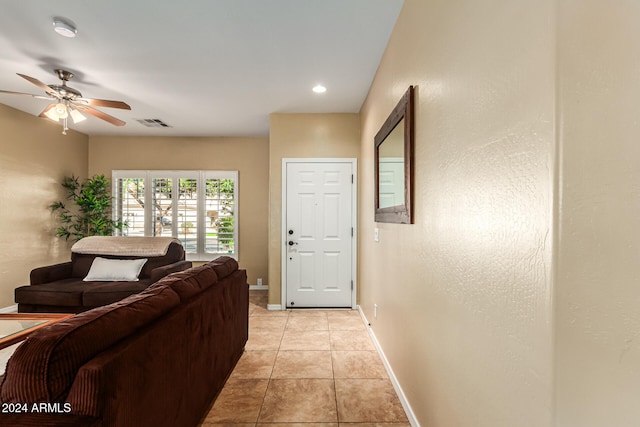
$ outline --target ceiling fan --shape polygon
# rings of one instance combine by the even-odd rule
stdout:
[[[55,72],[62,83],[61,85],[55,84],[47,85],[32,77],[18,73],[18,75],[45,91],[47,96],[36,95],[25,93],[0,90],[0,93],[29,96],[41,99],[48,99],[54,102],[46,107],[39,116],[48,118],[55,121],[62,121],[63,125],[63,135],[68,130],[67,123],[69,115],[75,124],[86,119],[81,113],[86,113],[95,117],[99,118],[117,126],[125,126],[125,122],[101,111],[94,108],[96,106],[131,110],[130,106],[122,101],[118,101],[84,98],[79,91],[71,87],[67,86],[67,82],[74,76],[71,72],[56,68]]]

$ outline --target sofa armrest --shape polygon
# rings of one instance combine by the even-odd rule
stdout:
[[[30,274],[30,285],[37,285],[59,280],[70,278],[72,274],[72,262],[63,263],[41,267],[32,270]]]
[[[152,270],[150,276],[152,283],[156,282],[169,274],[176,272],[185,270],[192,267],[192,262],[183,260],[170,264],[158,267]]]

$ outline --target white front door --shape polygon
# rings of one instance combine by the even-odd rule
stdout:
[[[285,290],[285,302],[287,308],[310,307],[353,307],[355,302],[353,289],[354,213],[354,165],[352,161],[319,162],[314,160],[289,162],[285,158],[283,172],[286,176],[283,182],[286,187],[284,205],[283,238],[284,250],[283,275],[286,281]]]
[[[379,167],[378,171],[379,177],[379,207],[384,208],[404,205],[404,158],[381,158],[379,161]]]

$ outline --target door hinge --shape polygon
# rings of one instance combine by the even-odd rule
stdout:
[[[352,279],[351,281],[351,288],[352,292],[354,288],[354,284]]]
[[[354,234],[354,229],[355,228],[351,227],[351,235],[353,238]]]
[[[353,185],[354,181],[354,176],[352,173],[351,178],[351,182]]]

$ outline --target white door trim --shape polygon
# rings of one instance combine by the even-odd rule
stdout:
[[[292,163],[350,163],[352,166],[353,180],[352,203],[352,213],[353,237],[351,242],[352,262],[352,271],[353,285],[351,295],[351,303],[352,309],[357,309],[357,229],[357,220],[358,216],[357,209],[357,203],[358,199],[357,190],[357,179],[358,175],[357,170],[357,158],[282,158],[282,184],[281,188],[282,196],[281,219],[281,306],[283,310],[287,307],[286,300],[286,270],[287,266],[286,259],[286,245],[287,237],[286,230],[287,226],[286,222],[287,200],[287,164]]]

